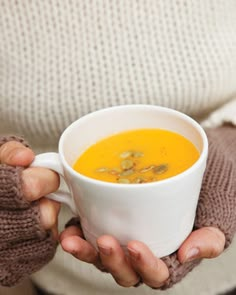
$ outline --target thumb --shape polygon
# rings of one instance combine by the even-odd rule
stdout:
[[[0,148],[0,163],[9,165],[14,166],[27,166],[32,162],[34,158],[34,154],[32,150],[26,147],[21,143],[16,141],[10,141],[8,142],[3,144]]]
[[[203,228],[193,231],[189,236],[183,243],[178,251],[178,258],[181,263],[189,262],[190,261],[201,258],[213,258],[219,256],[223,252],[225,244],[225,235],[218,229],[214,227],[203,227]]]

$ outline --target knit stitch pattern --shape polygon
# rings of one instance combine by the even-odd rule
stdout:
[[[236,147],[236,128],[231,126],[224,126],[222,127],[208,130],[209,146],[209,157],[207,165],[207,170],[204,179],[201,192],[197,213],[195,225],[196,228],[200,228],[204,226],[214,226],[222,230],[226,237],[226,248],[229,245],[236,230]]]

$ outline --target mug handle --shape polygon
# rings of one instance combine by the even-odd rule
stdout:
[[[63,168],[59,157],[59,154],[54,152],[47,152],[49,153],[44,153],[37,155],[31,164],[30,167],[41,167],[50,169],[54,171],[59,174],[62,179],[65,179],[64,176]],[[71,210],[75,215],[76,213],[76,207],[73,199],[70,193],[64,190],[60,189],[55,192],[47,195],[46,196],[47,198],[67,205]]]

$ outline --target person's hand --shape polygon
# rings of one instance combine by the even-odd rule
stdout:
[[[60,238],[61,245],[64,250],[80,260],[93,264],[100,269],[109,272],[118,284],[125,287],[137,286],[141,282],[153,288],[159,288],[166,284],[169,276],[169,271],[167,266],[163,260],[156,257],[145,244],[138,241],[130,241],[127,246],[128,250],[128,254],[126,255],[114,237],[110,236],[102,236],[98,238],[97,243],[99,251],[98,253],[83,237],[82,231],[78,224],[69,226],[61,233]],[[221,254],[224,248],[225,242],[225,236],[219,229],[212,227],[206,227],[193,231],[178,250],[177,256],[180,268],[191,261],[203,258],[214,258]]]
[[[44,168],[30,168],[25,168],[22,172],[22,186],[23,192],[25,199],[29,202],[39,200],[39,207],[40,211],[41,223],[44,229],[48,230],[52,230],[54,237],[58,239],[57,228],[57,219],[60,207],[60,204],[56,202],[43,197],[48,194],[57,190],[59,185],[59,179],[58,175],[54,172],[48,169]],[[34,154],[32,150],[26,147],[19,142],[15,141],[10,141],[0,146],[0,163],[12,166],[17,166],[28,167],[34,159]]]

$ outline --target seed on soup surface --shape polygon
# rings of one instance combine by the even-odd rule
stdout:
[[[102,181],[124,184],[141,184],[158,181],[174,176],[184,171],[193,165],[199,157],[199,153],[195,146],[186,138],[179,134],[174,132],[162,129],[153,129],[141,129],[131,130],[115,134],[101,140],[92,145],[79,156],[73,166],[74,169],[85,176]]]

